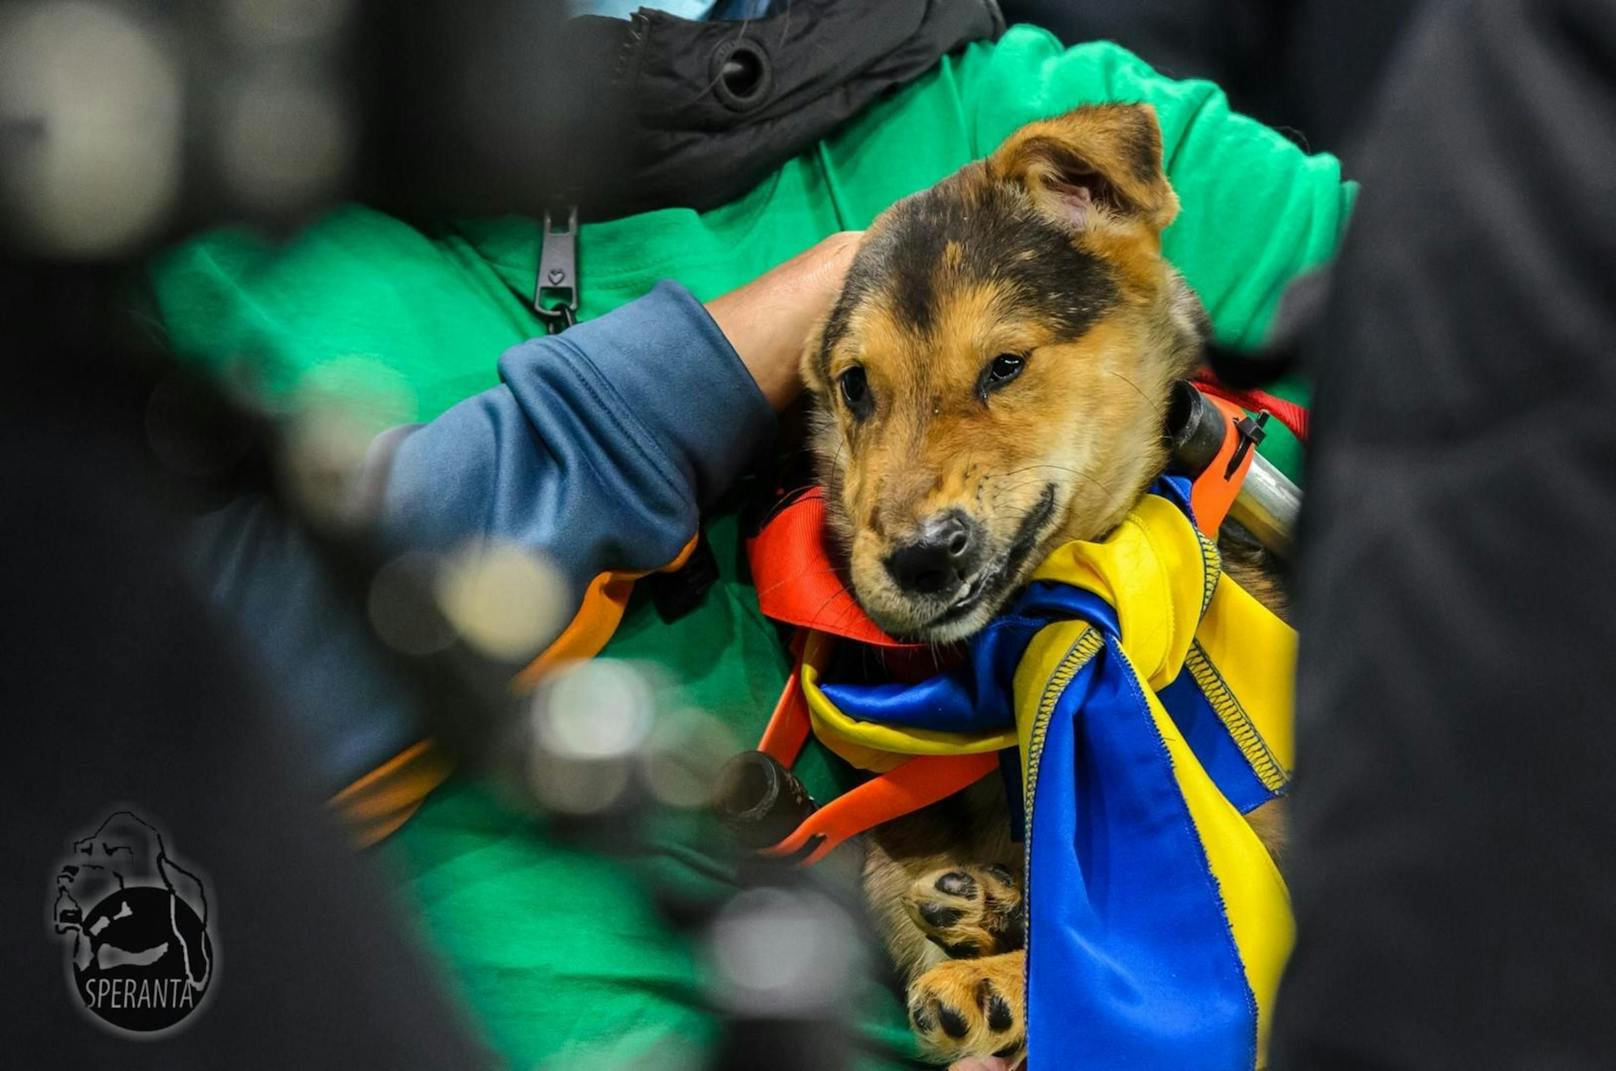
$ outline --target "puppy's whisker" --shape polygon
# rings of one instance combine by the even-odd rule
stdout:
[[[839,589],[826,598],[808,619],[811,624],[818,623],[822,614],[838,597],[845,597],[857,604],[849,590],[845,587]]]
[[[784,586],[797,583],[806,578],[828,574],[838,574],[838,570],[833,567],[828,567],[794,574],[766,587],[757,591],[757,596],[760,598]]]
[[[1006,487],[1002,485],[1003,478],[1037,469],[1051,469],[1087,480],[1109,497],[1114,495],[1114,489],[1099,480],[1086,470],[1052,463],[1028,466],[1005,473],[994,484],[996,496],[1036,484],[1039,480],[1024,480]]]
[[[1161,403],[1147,394],[1131,379],[1111,367],[1104,370],[1121,380],[1134,390],[1155,412],[1164,425],[1166,420],[1166,414]]]
[[[1007,472],[996,474],[995,479],[1000,480],[1023,473],[1040,469],[1055,469],[1059,471],[1070,472],[1080,471],[1072,467],[1056,463],[1037,463],[1006,471]]]
[[[771,521],[791,505],[795,504],[799,497],[820,485],[816,481],[796,486],[782,492],[776,502],[771,505],[759,522],[760,526]]]

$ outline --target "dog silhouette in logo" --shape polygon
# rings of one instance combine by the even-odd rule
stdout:
[[[116,1027],[136,1031],[160,1030],[178,1023],[196,1007],[212,978],[214,953],[208,931],[208,904],[203,881],[169,856],[161,833],[132,811],[119,810],[107,817],[93,833],[74,841],[57,875],[52,915],[56,934],[72,934],[72,967],[80,997],[92,1013]]]

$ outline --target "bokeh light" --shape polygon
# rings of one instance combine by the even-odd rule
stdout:
[[[367,611],[374,630],[380,639],[394,649],[409,655],[424,656],[446,649],[454,642],[456,633],[428,595],[443,564],[442,557],[426,552],[416,551],[403,554],[384,565],[373,577],[367,600]]]
[[[469,645],[487,657],[512,663],[535,656],[564,625],[566,589],[564,580],[552,565],[534,553],[509,542],[480,541],[469,543],[449,555],[437,578],[436,591],[440,608],[455,630]]]
[[[113,5],[77,0],[0,5],[0,128],[8,131],[0,174],[0,194],[14,236],[35,252],[64,259],[113,256],[136,245],[163,226],[180,194],[183,104],[180,74],[160,35]]]
[[[713,923],[709,946],[718,977],[717,997],[731,1012],[750,1017],[809,1018],[833,1014],[845,1005],[849,980],[858,976],[861,949],[851,915],[827,896],[809,887],[789,888],[760,888],[744,891],[728,902]]]
[[[711,805],[721,769],[739,748],[734,735],[724,723],[706,712],[691,708],[681,708],[659,717],[652,728],[642,755],[645,782],[655,798],[666,805],[681,808],[697,808]]]
[[[531,790],[542,805],[567,814],[592,814],[614,809],[629,798],[644,747],[653,730],[657,709],[656,689],[648,676],[630,663],[607,659],[577,662],[558,670],[534,696],[530,709],[532,750],[528,773]]]

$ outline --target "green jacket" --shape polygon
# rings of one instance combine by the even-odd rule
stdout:
[[[1220,340],[1249,346],[1262,340],[1287,281],[1335,254],[1354,194],[1331,156],[1310,156],[1262,124],[1231,113],[1215,86],[1164,79],[1125,51],[1103,42],[1064,50],[1044,31],[1018,26],[996,43],[973,45],[862,115],[731,205],[705,213],[670,209],[583,227],[580,237],[581,318],[599,316],[673,277],[703,300],[735,288],[835,230],[864,228],[887,205],[986,154],[1021,124],[1094,101],[1147,101],[1162,124],[1167,168],[1183,210],[1165,237],[1165,252],[1203,298]],[[239,365],[276,400],[314,384],[381,405],[388,420],[424,420],[496,382],[496,361],[505,349],[543,332],[531,307],[540,231],[530,219],[467,220],[430,235],[365,208],[347,206],[279,248],[243,229],[214,233],[169,252],[152,269],[158,309],[178,353],[226,374]],[[645,1066],[648,1053],[704,1052],[714,1027],[700,1007],[700,959],[654,912],[635,867],[654,867],[663,878],[692,881],[711,868],[696,839],[672,832],[637,865],[585,856],[503,808],[475,784],[451,781],[385,848],[477,1022],[511,1063],[529,1067],[555,1056],[588,1067]],[[647,606],[633,604],[606,654],[655,660],[671,668],[693,702],[721,717],[742,747],[755,740],[784,679],[784,659],[743,578],[737,575],[733,517],[707,523],[724,575],[700,609],[673,625],[664,625]],[[866,1009],[871,1066],[891,1066],[909,1047],[901,1002],[877,987],[855,1005]],[[842,773],[821,753],[798,769],[813,792],[827,791]],[[1299,468],[1298,445],[1279,430],[1262,451],[1293,475]]]

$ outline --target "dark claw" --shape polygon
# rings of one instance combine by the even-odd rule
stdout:
[[[993,986],[990,980],[984,978],[978,984],[974,993],[978,1007],[985,1013],[989,1027],[995,1032],[1003,1032],[1011,1028],[1015,1022],[1013,1013],[1009,1005]]]
[[[988,1026],[995,1032],[1004,1032],[1014,1026],[1014,1016],[1010,1007],[1001,995],[994,993],[987,1002],[986,1010]]]

